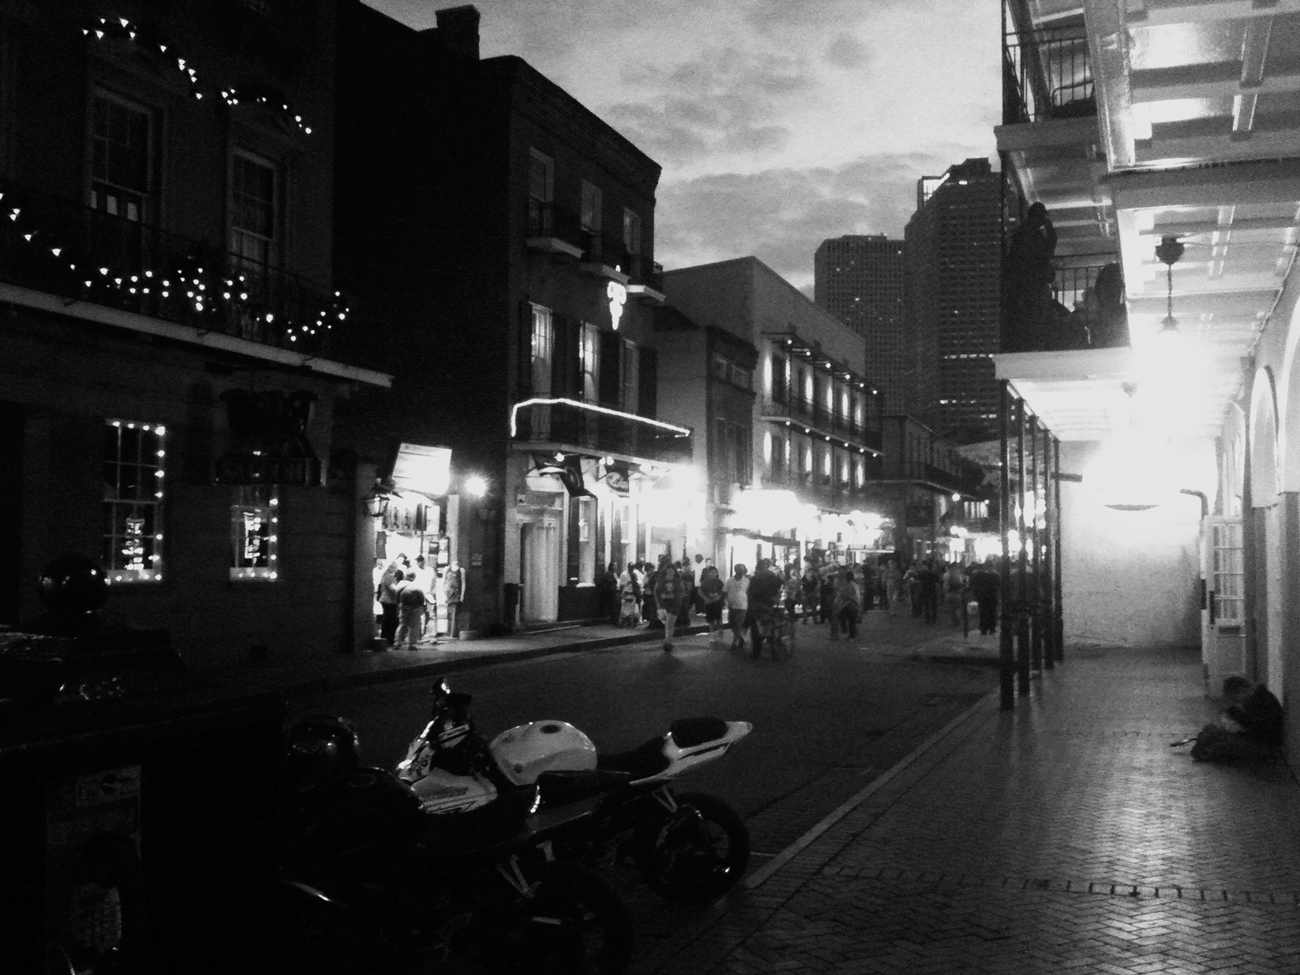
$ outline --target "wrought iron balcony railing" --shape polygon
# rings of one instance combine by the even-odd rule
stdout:
[[[1017,124],[1057,119],[1094,116],[1096,112],[1095,94],[1086,33],[1082,26],[1010,32],[1003,39],[1003,124]]]
[[[70,199],[51,196],[11,183],[0,185],[0,281],[76,301],[84,301],[297,352],[325,356],[347,323],[348,309],[340,296],[276,267],[227,253],[225,249],[166,232],[153,226],[100,212]]]
[[[1003,351],[1014,352],[1064,351],[1097,348],[1128,347],[1129,341],[1121,266],[1113,255],[1102,254],[1054,260],[1050,297],[1044,288],[1040,301],[1013,293],[1014,282],[1008,281],[1007,317],[1003,339]]]
[[[693,438],[643,418],[617,412],[591,409],[580,403],[555,401],[545,404],[520,406],[515,410],[514,440],[518,442],[554,445],[577,450],[628,455],[653,461],[678,463],[691,460]]]
[[[851,438],[879,450],[878,443],[868,443],[869,433],[861,422],[832,409],[822,402],[786,392],[784,396],[778,395],[763,397],[761,407],[764,416],[787,418],[814,426],[824,432],[838,434],[847,438]]]

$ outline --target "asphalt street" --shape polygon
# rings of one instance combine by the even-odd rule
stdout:
[[[627,749],[664,732],[675,718],[704,715],[752,721],[755,731],[722,759],[681,780],[681,788],[712,792],[731,802],[751,827],[756,870],[997,685],[995,669],[917,661],[900,652],[934,637],[936,630],[908,617],[893,618],[870,613],[858,641],[830,641],[826,626],[800,626],[795,658],[779,662],[709,647],[705,634],[679,638],[673,653],[664,653],[657,642],[555,655],[467,670],[447,677],[453,689],[473,694],[472,717],[489,737],[514,724],[547,717],[568,720],[586,732],[603,752]],[[291,698],[290,721],[314,713],[336,713],[354,720],[361,734],[363,762],[388,767],[396,764],[427,719],[429,677]]]

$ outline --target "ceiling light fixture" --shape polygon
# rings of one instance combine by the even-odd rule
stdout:
[[[1164,236],[1155,251],[1155,257],[1167,266],[1167,315],[1161,324],[1161,328],[1157,337],[1163,339],[1178,337],[1178,323],[1172,313],[1172,266],[1179,261],[1185,250],[1184,246],[1175,236]]]

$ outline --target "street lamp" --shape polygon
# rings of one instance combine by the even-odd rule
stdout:
[[[462,493],[471,498],[477,499],[481,498],[487,493],[488,487],[486,479],[479,475],[469,475],[462,482]]]
[[[384,488],[382,482],[376,480],[374,485],[368,494],[362,499],[366,512],[371,518],[378,519],[383,518],[387,511],[390,503],[390,495]]]

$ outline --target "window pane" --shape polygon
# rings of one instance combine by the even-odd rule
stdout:
[[[232,580],[263,579],[273,580],[278,578],[277,563],[278,541],[278,489],[272,485],[251,485],[232,487],[231,522],[231,556],[229,575]]]
[[[110,583],[157,580],[162,578],[162,505],[164,494],[165,448],[164,427],[110,419],[106,424],[103,438],[104,506],[104,560]]]

